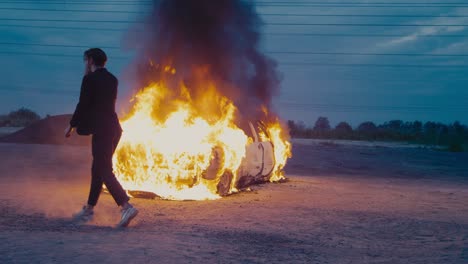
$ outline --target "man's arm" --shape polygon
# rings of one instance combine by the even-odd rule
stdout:
[[[70,127],[72,128],[77,126],[79,122],[83,118],[84,114],[88,109],[90,106],[91,101],[90,94],[90,89],[89,78],[87,75],[83,77],[81,88],[79,101],[77,105],[74,113],[70,122]]]

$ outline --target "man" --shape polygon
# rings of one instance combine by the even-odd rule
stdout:
[[[82,81],[80,97],[75,111],[66,132],[66,137],[70,137],[74,129],[80,135],[92,135],[92,154],[93,158],[91,174],[92,177],[88,201],[81,211],[74,216],[75,221],[86,222],[92,219],[94,212],[93,210],[96,205],[102,189],[102,185],[105,184],[108,190],[121,210],[121,219],[117,226],[120,227],[126,227],[134,217],[138,214],[138,210],[129,203],[129,198],[113,173],[112,157],[120,139],[122,131],[115,109],[118,82],[117,78],[113,75],[104,67],[107,61],[107,57],[104,51],[98,48],[92,48],[84,52],[85,70],[85,74]]]

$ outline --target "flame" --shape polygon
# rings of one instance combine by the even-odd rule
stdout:
[[[131,112],[121,122],[123,130],[122,137],[113,157],[115,172],[124,189],[151,192],[165,199],[178,200],[211,200],[220,198],[218,189],[220,182],[230,179],[229,192],[236,192],[236,181],[241,177],[239,168],[246,156],[246,147],[254,141],[241,129],[235,125],[236,106],[224,96],[220,95],[214,84],[208,84],[202,95],[194,99],[187,88],[182,84],[177,92],[171,91],[162,82],[147,87],[134,96],[135,103]],[[270,140],[274,147],[275,164],[269,181],[276,181],[283,178],[282,171],[290,154],[290,144],[284,137],[284,131],[278,122],[268,126],[266,133],[259,133],[262,141]],[[175,69],[166,66],[165,71],[175,74]]]

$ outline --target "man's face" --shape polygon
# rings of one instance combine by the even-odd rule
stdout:
[[[93,60],[90,58],[88,58],[84,60],[85,71],[85,75],[91,72],[91,67],[93,64]]]

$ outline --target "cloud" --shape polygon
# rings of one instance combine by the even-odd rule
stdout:
[[[451,33],[461,32],[467,29],[464,25],[468,23],[468,17],[442,17],[445,16],[458,16],[465,15],[462,8],[457,8],[450,12],[443,13],[439,14],[441,16],[429,19],[412,21],[405,23],[412,24],[418,24],[425,25],[423,24],[436,25],[449,25],[447,26],[433,26],[415,27],[415,31],[409,34],[389,40],[385,42],[378,43],[377,47],[387,48],[410,43],[412,42],[421,41],[422,37],[429,36],[436,36]]]

